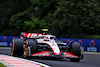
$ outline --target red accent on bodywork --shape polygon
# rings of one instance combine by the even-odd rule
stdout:
[[[24,37],[29,38],[34,38],[38,37],[42,35],[42,33],[24,33]]]
[[[32,34],[31,32],[29,38],[31,38]],[[34,36],[34,35],[33,34],[33,36]]]
[[[30,54],[33,56],[50,56],[50,55],[49,51],[42,51],[38,53]]]
[[[26,39],[29,33],[24,33],[24,37],[26,37]]]
[[[73,58],[80,58],[78,56],[71,54],[73,53],[68,52],[64,52],[63,55],[64,57]]]
[[[57,53],[53,52],[55,56],[56,55],[61,55],[61,53]]]
[[[11,52],[13,52],[13,43],[11,46]]]
[[[25,45],[25,48],[27,48],[27,45]]]

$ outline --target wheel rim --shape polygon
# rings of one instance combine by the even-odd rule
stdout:
[[[14,40],[12,40],[11,51],[11,55],[15,54],[14,53]]]

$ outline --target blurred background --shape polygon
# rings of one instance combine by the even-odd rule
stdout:
[[[52,33],[58,37],[63,38],[74,38],[91,39],[100,39],[100,0],[0,0],[0,35],[13,36],[19,36],[22,31],[25,32],[40,32],[42,28],[47,28],[49,29],[49,33]]]

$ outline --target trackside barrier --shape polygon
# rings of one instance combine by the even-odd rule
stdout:
[[[55,40],[59,40],[66,41],[67,46],[70,41],[74,41],[79,42],[81,46],[81,50],[85,51],[94,52],[100,52],[100,39],[74,39],[62,38],[58,38]]]
[[[21,36],[0,36],[0,46],[9,47],[11,47],[13,37],[14,38],[19,38]]]
[[[80,43],[81,47],[82,50],[85,51],[96,52],[100,52],[100,39],[77,39],[63,38],[56,38],[56,40],[61,40],[65,42],[66,42],[66,43],[68,47],[68,43],[71,41],[75,41]],[[20,36],[0,36],[0,46],[9,47],[11,47],[13,37],[14,38],[20,38]]]
[[[0,46],[3,46],[1,45],[6,46],[7,46],[8,42],[7,44],[7,38],[5,37],[4,36],[1,43],[0,41]]]

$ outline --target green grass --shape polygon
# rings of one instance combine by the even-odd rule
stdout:
[[[7,67],[5,66],[1,63],[0,62],[0,67]]]
[[[10,49],[12,47],[4,47],[0,46],[0,48],[5,48]]]
[[[84,51],[84,53],[95,53],[100,54],[100,52],[92,52]]]

